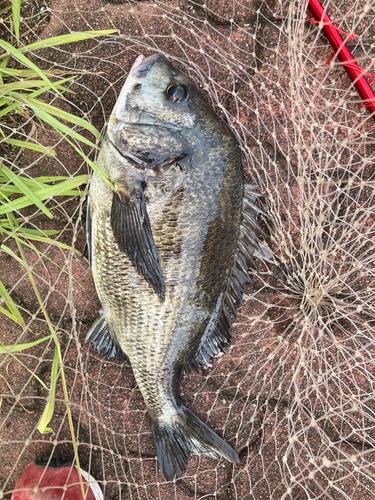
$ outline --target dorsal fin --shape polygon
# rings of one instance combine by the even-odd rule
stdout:
[[[255,185],[245,184],[241,226],[234,261],[226,291],[218,301],[218,305],[206,330],[202,337],[200,344],[192,360],[186,364],[185,368],[187,372],[208,366],[214,357],[222,355],[231,341],[232,337],[230,331],[232,320],[236,315],[237,310],[241,304],[244,290],[247,284],[251,282],[248,269],[254,268],[253,255],[268,261],[273,261],[272,253],[268,246],[257,238],[265,235],[258,223],[258,217],[260,213],[266,215],[264,211],[255,204],[259,195],[255,191]]]

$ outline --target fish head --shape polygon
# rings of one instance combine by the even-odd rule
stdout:
[[[136,59],[123,87],[111,115],[107,135],[121,153],[138,159],[140,163],[144,162],[146,168],[152,168],[166,161],[170,158],[179,158],[188,156],[194,146],[194,140],[201,111],[207,107],[204,96],[200,93],[194,83],[187,78],[162,54],[155,54],[147,58],[141,55]]]
[[[190,128],[194,127],[197,117],[195,110],[196,105],[201,96],[193,82],[188,79],[177,69],[171,63],[163,54],[155,54],[147,58],[142,55],[138,56],[129,74],[113,111],[113,115],[119,120],[127,121],[133,124],[150,124],[171,127],[185,127]]]

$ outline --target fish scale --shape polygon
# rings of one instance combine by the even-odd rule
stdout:
[[[102,317],[95,322],[87,337],[100,350],[104,348],[105,355],[128,357],[147,408],[159,463],[164,477],[169,480],[184,473],[190,453],[203,454],[212,458],[224,457],[231,462],[238,463],[238,455],[231,447],[184,406],[179,391],[179,381],[182,371],[208,365],[215,356],[222,354],[231,339],[230,325],[249,277],[247,271],[253,251],[261,249],[257,239],[261,232],[256,222],[259,211],[253,187],[244,187],[240,150],[234,135],[208,105],[203,95],[163,56],[155,55],[133,66],[111,115],[107,132],[97,162],[116,188],[114,194],[95,172],[90,187],[87,220],[87,238],[94,281],[102,306]],[[247,237],[246,249],[241,239]],[[178,86],[178,99],[173,93]]]

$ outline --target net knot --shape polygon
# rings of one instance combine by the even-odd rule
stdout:
[[[330,26],[336,30],[338,32],[348,37],[348,40],[353,40],[355,39],[355,35],[354,33],[350,33],[350,34],[342,30],[336,26],[330,21],[322,23],[326,26]],[[317,21],[313,19],[312,18],[309,10],[307,10],[307,15],[308,19],[311,24],[320,24],[321,21]]]

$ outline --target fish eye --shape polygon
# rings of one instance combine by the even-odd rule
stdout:
[[[185,100],[188,96],[188,91],[186,87],[182,85],[176,83],[169,86],[166,90],[167,95],[170,100],[174,102],[181,102]]]

